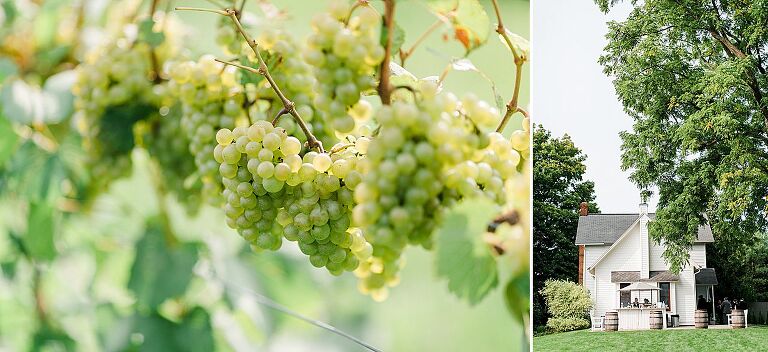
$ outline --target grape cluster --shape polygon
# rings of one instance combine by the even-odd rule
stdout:
[[[212,56],[207,55],[200,58],[197,62],[191,61],[171,63],[169,69],[170,79],[168,83],[169,89],[182,105],[182,132],[190,138],[188,147],[194,158],[203,187],[203,196],[211,203],[216,204],[221,191],[220,182],[218,173],[219,165],[211,155],[209,146],[213,142],[216,131],[222,128],[234,128],[240,120],[246,119],[243,104],[244,97],[242,87],[237,83],[236,69],[216,62]]]
[[[148,152],[158,163],[164,185],[186,208],[188,214],[195,214],[199,209],[202,184],[199,180],[195,180],[189,177],[195,174],[197,167],[193,156],[189,153],[188,146],[191,142],[189,138],[182,130],[180,115],[180,108],[176,107],[167,111],[161,110],[161,114],[166,112],[166,116],[160,116],[152,121],[145,137],[145,144]]]
[[[502,204],[504,200],[504,181],[516,172],[521,157],[501,134],[484,132],[499,119],[497,110],[471,96],[460,100],[451,93],[436,94],[436,87],[425,87],[421,90],[422,98],[417,103],[399,102],[380,108],[374,117],[381,125],[379,135],[371,141],[366,153],[370,169],[354,192],[357,204],[353,211],[353,225],[362,228],[373,247],[373,259],[370,272],[362,272],[361,290],[377,296],[386,296],[386,287],[397,284],[401,253],[409,243],[431,248],[432,234],[441,221],[444,209],[463,197],[486,196]]]
[[[256,41],[266,51],[274,63],[270,68],[271,75],[276,82],[281,82],[280,88],[285,95],[289,97],[296,107],[297,111],[315,137],[325,145],[331,146],[338,142],[337,136],[327,133],[325,122],[318,114],[312,104],[317,94],[317,84],[312,67],[305,62],[301,55],[295,55],[303,50],[299,42],[287,30],[274,28],[263,29]],[[274,102],[273,107],[273,115],[283,107],[273,90],[265,80],[258,88],[257,97],[269,99]],[[297,136],[303,141],[307,140],[292,118],[281,118],[277,126],[285,129],[289,135]]]
[[[308,47],[305,54],[306,61],[314,67],[318,85],[317,93],[313,105],[327,124],[325,129],[331,134],[339,133],[343,135],[354,133],[358,120],[369,116],[358,112],[368,110],[364,107],[356,107],[360,102],[361,93],[373,89],[375,85],[373,74],[377,65],[384,59],[385,51],[379,42],[379,36],[377,32],[381,22],[380,18],[371,8],[363,7],[359,9],[359,13],[348,18],[351,9],[348,3],[344,1],[333,2],[328,12],[318,14],[312,21],[313,34],[308,38]]]
[[[257,250],[275,250],[281,247],[283,239],[298,242],[299,249],[308,256],[312,265],[325,268],[334,275],[339,275],[343,272],[355,270],[361,260],[367,260],[373,251],[359,231],[350,230],[353,201],[353,190],[362,180],[362,173],[365,163],[354,146],[340,146],[331,153],[308,152],[301,156],[302,144],[297,138],[288,135],[283,128],[273,127],[268,121],[257,121],[248,128],[220,129],[216,135],[217,144],[214,150],[214,159],[220,163],[219,169],[224,187],[223,195],[226,200],[224,210],[228,224]]]
[[[97,190],[106,187],[110,181],[129,174],[131,169],[130,153],[135,143],[133,130],[135,123],[156,116],[160,107],[167,102],[166,86],[152,82],[153,68],[150,58],[150,46],[138,40],[135,30],[131,30],[133,25],[129,25],[117,36],[111,38],[102,45],[87,53],[83,63],[77,69],[78,79],[73,87],[76,126],[84,138],[84,143],[87,154],[86,163],[92,171],[93,185]],[[153,51],[160,64],[170,57],[178,55],[177,38],[179,31],[172,21],[169,25],[163,27],[166,40]]]

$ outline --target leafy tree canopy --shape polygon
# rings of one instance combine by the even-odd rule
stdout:
[[[766,220],[768,209],[768,79],[766,73],[768,42],[768,1],[648,0],[643,2],[632,1],[634,8],[626,21],[609,23],[608,44],[600,61],[607,74],[613,77],[617,93],[627,112],[635,121],[633,131],[622,133],[623,168],[632,170],[631,179],[643,189],[658,189],[660,198],[656,221],[650,225],[650,236],[657,241],[665,241],[667,248],[664,257],[677,272],[688,263],[688,250],[695,241],[698,226],[708,221],[712,226],[717,242],[747,244],[755,240],[755,234],[768,228]],[[597,0],[598,5],[606,12],[617,1]]]
[[[533,160],[534,166],[533,174],[534,180],[533,193],[534,227],[533,238],[535,299],[542,300],[539,292],[543,287],[545,281],[551,279],[577,281],[578,251],[573,242],[578,222],[578,214],[579,204],[583,201],[590,202],[590,212],[600,211],[594,203],[594,182],[582,180],[586,169],[584,162],[587,156],[575,146],[568,135],[556,139],[541,124],[534,128],[533,136],[534,156]],[[537,326],[544,323],[544,312],[540,310],[534,322]]]

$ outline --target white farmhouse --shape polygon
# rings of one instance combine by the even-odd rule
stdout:
[[[617,311],[619,315],[619,330],[648,328],[648,308],[664,310],[667,323],[671,322],[673,317],[679,320],[679,325],[693,325],[697,301],[700,294],[708,301],[713,301],[713,287],[718,283],[713,269],[707,268],[706,255],[706,244],[714,241],[709,225],[699,227],[697,240],[690,250],[689,264],[678,274],[672,273],[662,256],[665,248],[663,244],[658,245],[648,236],[648,223],[654,220],[656,214],[647,212],[647,204],[641,204],[639,214],[587,214],[587,203],[582,203],[575,242],[579,247],[579,282],[589,290],[595,304],[591,314],[593,318],[603,317],[607,311]],[[637,287],[644,289],[637,291],[626,291]],[[647,298],[649,304],[643,304]]]

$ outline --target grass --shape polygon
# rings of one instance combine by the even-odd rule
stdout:
[[[592,332],[585,330],[554,334],[537,337],[533,338],[533,350],[538,351],[672,351],[678,352],[691,351],[768,351],[768,326],[751,326],[747,329],[734,330],[724,329],[687,329],[652,331]]]

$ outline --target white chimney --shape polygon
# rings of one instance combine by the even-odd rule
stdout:
[[[641,260],[640,277],[643,279],[649,279],[649,245],[648,224],[649,220],[648,213],[648,204],[644,202],[639,205],[639,215],[640,219],[639,223],[640,227],[641,255]]]

